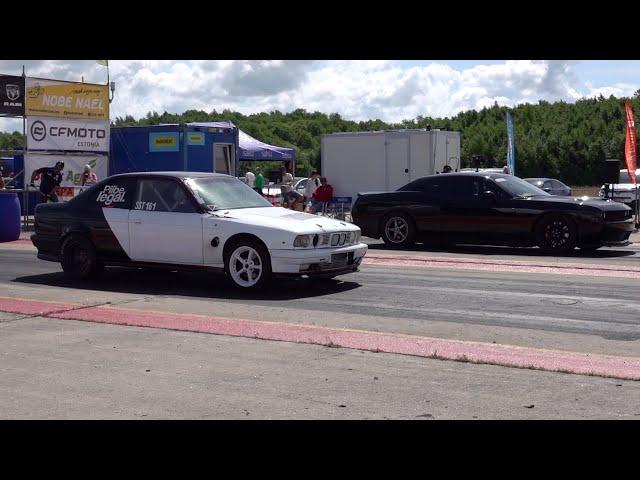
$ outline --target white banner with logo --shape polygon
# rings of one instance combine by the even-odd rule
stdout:
[[[98,182],[102,180],[108,176],[108,156],[104,155],[57,155],[35,154],[29,152],[25,154],[25,177],[28,184],[34,171],[40,168],[47,167],[53,168],[58,161],[64,162],[64,167],[62,171],[62,180],[58,192],[58,196],[63,200],[67,200],[71,198],[81,191],[82,177],[85,165],[89,165],[97,177]],[[37,188],[39,185],[39,179],[34,182]]]
[[[28,116],[27,121],[27,150],[49,150],[99,152],[109,152],[109,121],[76,119],[38,116]]]

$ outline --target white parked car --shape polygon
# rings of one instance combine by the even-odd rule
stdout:
[[[609,194],[612,200],[626,204],[635,211],[636,209],[636,189],[640,189],[640,184],[634,185],[631,181],[628,171],[625,169],[621,169],[619,173],[619,183],[612,185]],[[599,194],[600,198],[604,197],[605,191],[604,185],[602,185]],[[640,169],[636,169],[636,178],[640,180]]]
[[[174,269],[206,269],[224,273],[235,286],[244,289],[259,289],[274,276],[310,276],[331,277],[356,271],[367,251],[367,245],[360,242],[360,228],[350,223],[276,207],[235,177],[221,174],[194,172],[147,172],[115,175],[100,182],[65,203],[38,205],[35,212],[35,234],[31,237],[41,259],[60,262],[66,275],[76,279],[83,279],[100,273],[106,265],[131,266],[150,266]]]
[[[263,193],[269,202],[273,205],[277,206],[281,206],[283,202],[281,188],[281,184],[270,184],[263,188]],[[307,177],[294,177],[293,186],[294,186],[294,190],[304,196],[306,184],[308,179]]]

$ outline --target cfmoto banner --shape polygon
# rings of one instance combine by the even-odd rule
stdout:
[[[27,147],[29,151],[36,150],[82,151],[97,152],[109,152],[109,121],[103,121],[37,116],[27,116]]]
[[[26,77],[26,106],[25,111],[28,116],[35,115],[68,118],[82,118],[92,120],[109,120],[109,107],[108,86],[95,84],[66,82]]]
[[[30,179],[33,171],[43,167],[54,167],[57,161],[62,161],[65,165],[62,172],[63,176],[61,184],[61,187],[67,190],[60,193],[63,197],[70,197],[76,194],[79,190],[70,187],[81,187],[81,178],[85,165],[89,165],[100,181],[108,176],[108,156],[104,155],[53,155],[26,153],[24,161],[25,169],[25,178]]]
[[[25,96],[25,81],[23,76],[16,76],[0,75],[0,115],[17,116],[24,116],[25,112],[25,106],[24,102]]]

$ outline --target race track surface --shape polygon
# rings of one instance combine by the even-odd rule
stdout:
[[[588,255],[579,251],[561,258],[542,255],[538,250],[474,246],[435,250],[420,246],[406,251],[387,250],[379,241],[369,240],[370,250],[361,271],[329,281],[277,280],[268,290],[255,294],[235,291],[221,278],[201,274],[112,268],[99,280],[78,284],[65,279],[58,264],[38,260],[28,240],[0,245],[0,344],[5,356],[0,378],[0,418],[593,418],[640,418],[640,254],[636,246],[604,250]],[[193,396],[193,402],[179,402],[185,392]]]

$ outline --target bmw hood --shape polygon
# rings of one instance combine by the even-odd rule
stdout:
[[[222,218],[235,219],[244,223],[298,233],[317,233],[343,231],[354,231],[360,228],[348,222],[329,218],[318,215],[310,214],[291,210],[280,207],[264,207],[262,208],[251,208],[224,210],[217,211],[212,216]]]

